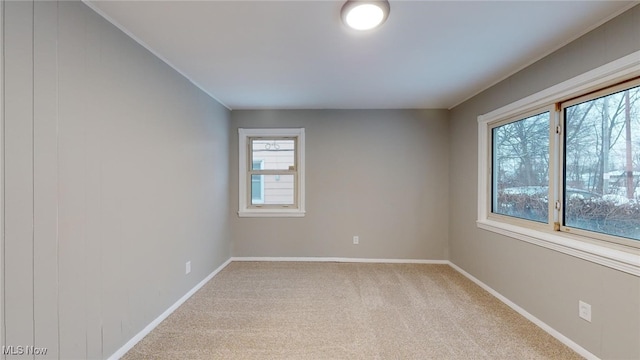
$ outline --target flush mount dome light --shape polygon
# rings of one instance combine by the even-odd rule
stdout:
[[[348,0],[343,6],[341,10],[342,21],[348,26],[357,30],[367,30],[372,29],[382,24],[388,17],[390,9],[388,0],[379,1]]]

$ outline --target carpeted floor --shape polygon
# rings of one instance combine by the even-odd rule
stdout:
[[[577,359],[581,357],[447,265],[332,263],[252,262],[232,262],[122,358],[126,360],[143,359],[543,359]]]

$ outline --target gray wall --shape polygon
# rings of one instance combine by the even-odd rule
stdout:
[[[389,259],[447,259],[448,219],[448,110],[317,110],[249,111],[232,111],[232,125],[230,131],[230,186],[231,202],[230,215],[233,238],[233,256],[385,258]],[[238,218],[238,127],[250,128],[289,127],[304,127],[306,146],[306,216],[302,218]],[[352,245],[353,235],[360,235],[360,245]]]
[[[78,359],[108,357],[230,257],[228,174],[230,112],[80,2],[20,2],[4,2],[4,127],[5,170],[4,307],[4,345],[33,345],[50,349],[46,358]],[[185,276],[185,261],[192,261],[192,272]]]
[[[452,109],[450,128],[451,183],[450,222],[450,257],[451,261],[594,354],[604,359],[640,359],[640,278],[592,263],[476,228],[477,170],[477,116],[503,106],[640,49],[640,6],[636,6],[618,17],[462,104]],[[593,321],[588,323],[578,317],[578,300],[586,301],[592,305]]]
[[[4,12],[4,86],[5,212],[3,314],[5,323],[2,344],[47,346],[50,358],[103,358],[109,356],[233,254],[237,256],[283,256],[424,259],[449,259],[557,330],[602,358],[640,359],[640,281],[637,277],[476,228],[477,116],[640,49],[640,7],[635,8],[448,112],[444,110],[369,110],[228,111],[80,2],[6,2]],[[307,217],[290,219],[237,218],[237,127],[306,127]],[[578,299],[593,305],[593,323],[587,323],[577,317]],[[184,276],[184,265],[191,259],[192,273]],[[360,235],[360,245],[352,245],[351,236]]]

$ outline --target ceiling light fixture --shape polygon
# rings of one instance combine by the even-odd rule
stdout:
[[[389,3],[387,0],[379,1],[349,0],[343,5],[341,12],[342,21],[348,26],[357,30],[369,30],[375,28],[384,23],[388,16],[390,11]]]

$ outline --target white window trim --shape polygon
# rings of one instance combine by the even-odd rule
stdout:
[[[238,213],[239,217],[304,217],[306,212],[305,209],[305,140],[304,142],[305,134],[304,128],[275,128],[249,129],[239,128],[239,183],[238,187],[239,197],[239,209]],[[297,206],[290,208],[249,208],[247,198],[252,195],[247,193],[248,141],[250,137],[257,137],[260,136],[287,137],[297,137],[297,163],[298,181],[296,189]]]
[[[631,274],[640,277],[640,250],[619,246],[598,241],[587,241],[582,237],[560,232],[538,230],[495,220],[489,218],[488,202],[490,196],[488,191],[489,151],[488,136],[489,124],[497,120],[547,105],[603,85],[611,84],[623,79],[640,75],[640,50],[633,53],[520,100],[478,117],[478,193],[477,226],[482,229],[494,232],[527,242]]]

